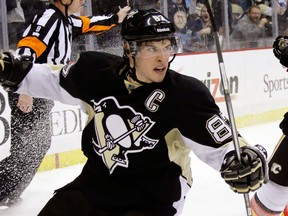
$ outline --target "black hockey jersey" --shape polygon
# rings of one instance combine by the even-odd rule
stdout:
[[[203,161],[215,169],[219,171],[224,156],[232,147],[230,126],[221,114],[219,109],[209,91],[204,84],[195,78],[182,75],[170,69],[162,83],[145,84],[129,92],[127,88],[128,82],[119,75],[120,68],[125,64],[123,58],[106,53],[86,52],[81,55],[77,63],[67,70],[63,69],[60,79],[61,86],[74,97],[80,99],[89,105],[93,110],[93,117],[84,130],[82,138],[82,149],[88,160],[80,176],[70,184],[60,190],[67,190],[75,188],[82,190],[93,202],[95,206],[113,211],[119,209],[149,209],[159,215],[176,215],[181,212],[186,195],[192,184],[192,178],[189,154],[191,150]],[[110,208],[113,202],[113,209]]]

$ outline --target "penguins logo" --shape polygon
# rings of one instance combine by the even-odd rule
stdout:
[[[130,106],[120,106],[114,97],[108,97],[97,103],[93,100],[93,108],[95,112],[94,120],[95,132],[95,136],[92,140],[94,151],[101,156],[103,161],[111,173],[117,166],[128,167],[129,163],[127,154],[141,152],[146,149],[153,149],[159,140],[149,138],[145,135],[152,127],[155,123],[147,117],[143,117],[142,113],[136,113]]]
[[[174,15],[174,22],[177,28],[178,27],[179,29],[183,29],[187,23],[187,14],[183,11],[177,11]]]

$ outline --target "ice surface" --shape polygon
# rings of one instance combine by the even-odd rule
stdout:
[[[245,216],[246,213],[243,195],[236,194],[229,189],[217,172],[201,162],[191,153],[191,163],[194,180],[192,188],[188,194],[182,215],[180,216],[206,216],[210,215],[217,216]],[[64,168],[38,173],[25,191],[22,196],[22,202],[17,205],[4,210],[0,210],[0,216],[36,216],[37,214],[52,195],[54,190],[64,185],[74,179],[80,172],[83,165],[82,164]],[[244,137],[252,144],[260,144],[265,146],[270,156],[274,147],[278,141],[282,133],[278,126],[279,121],[269,123],[245,128],[238,129],[242,135]],[[250,192],[250,197],[253,195]]]

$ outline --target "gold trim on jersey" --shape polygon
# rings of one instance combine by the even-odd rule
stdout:
[[[186,180],[190,187],[192,186],[192,172],[190,167],[191,161],[189,155],[191,151],[191,149],[187,148],[184,143],[182,139],[180,131],[178,129],[174,128],[165,136],[165,140],[167,144],[168,150],[169,160],[180,166],[182,170],[182,176],[187,179]]]

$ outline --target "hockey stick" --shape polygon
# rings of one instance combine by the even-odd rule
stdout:
[[[211,7],[208,0],[205,0],[205,4],[211,21],[212,29],[215,42],[218,59],[221,78],[221,83],[224,91],[224,95],[228,114],[232,132],[232,137],[235,150],[237,157],[240,163],[241,159],[240,146],[238,136],[235,120],[233,110],[230,94],[229,85],[225,69],[225,67],[222,55],[218,34],[216,29],[216,25],[214,17],[212,13]],[[252,216],[252,210],[251,210],[249,194],[245,192],[244,197],[245,203],[247,216]]]

